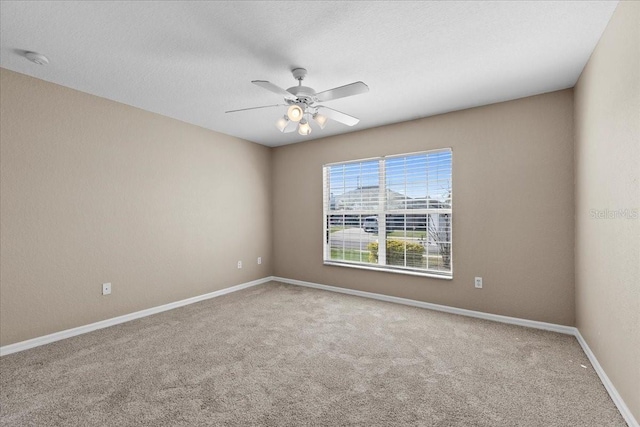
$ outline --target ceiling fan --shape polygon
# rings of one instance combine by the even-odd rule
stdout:
[[[313,120],[323,130],[329,118],[349,126],[353,126],[358,123],[359,119],[318,103],[369,92],[368,86],[360,81],[356,82],[317,93],[314,89],[302,85],[302,81],[306,76],[307,70],[303,68],[296,68],[291,71],[294,78],[298,80],[298,86],[291,87],[286,90],[270,82],[261,80],[255,80],[251,83],[284,97],[284,104],[278,104],[227,111],[224,113],[231,113],[265,108],[288,107],[285,114],[276,122],[276,126],[282,133],[288,133],[297,130],[300,135],[309,135],[311,131],[310,120]]]

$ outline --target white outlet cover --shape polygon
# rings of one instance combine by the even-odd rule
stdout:
[[[257,259],[257,264],[262,264],[262,259],[263,258],[259,257]]]
[[[474,280],[475,286],[475,288],[482,288],[483,286],[483,282],[482,277],[475,277],[475,282]]]
[[[111,283],[103,283],[102,286],[102,295],[107,295],[111,294]]]
[[[238,261],[237,266],[238,269],[241,269],[242,267],[242,261]]]

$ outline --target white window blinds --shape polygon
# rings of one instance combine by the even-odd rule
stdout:
[[[433,151],[334,164],[324,165],[324,262],[330,264],[339,264],[397,271],[430,273],[450,277],[452,273],[452,154],[450,149]]]

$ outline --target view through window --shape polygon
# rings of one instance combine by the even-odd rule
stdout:
[[[432,151],[325,165],[323,169],[324,179],[324,226],[325,230],[324,253],[324,263],[355,265],[360,267],[435,274],[450,277],[452,273],[452,152],[449,148]]]

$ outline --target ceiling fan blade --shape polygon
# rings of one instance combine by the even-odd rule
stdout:
[[[336,110],[329,108],[325,106],[318,106],[318,112],[323,115],[338,122],[342,123],[349,126],[353,126],[357,124],[360,120],[359,119]]]
[[[368,92],[369,90],[368,86],[362,82],[358,81],[344,86],[338,87],[321,92],[316,95],[318,100],[318,101],[322,102],[346,97]]]
[[[251,82],[252,83],[265,89],[285,97],[287,99],[292,99],[293,101],[297,97],[284,89],[274,84],[267,81],[256,80]]]
[[[276,107],[285,106],[285,104],[274,104],[276,105],[271,105],[256,107],[252,107],[248,108],[240,109],[225,111],[225,113],[231,113],[245,111],[259,109]]]

